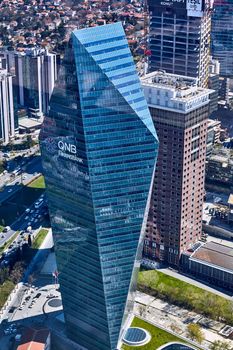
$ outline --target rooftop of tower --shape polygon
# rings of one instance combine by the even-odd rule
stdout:
[[[143,86],[147,101],[149,106],[156,108],[172,110],[177,112],[186,113],[203,105],[209,103],[209,94],[215,90],[213,90],[202,88],[197,85],[197,80],[196,78],[179,75],[171,74],[161,70],[155,71],[141,78],[141,82]]]

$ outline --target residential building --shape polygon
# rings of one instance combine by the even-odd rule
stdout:
[[[220,77],[219,80],[220,85],[219,88],[219,95],[220,99],[222,99],[227,104],[229,104],[229,99],[230,83],[230,79],[225,77]]]
[[[228,223],[231,225],[233,225],[233,194],[230,194],[228,200],[229,211],[228,214]]]
[[[209,112],[209,116],[210,115],[215,111],[218,109],[218,101],[220,82],[219,78],[220,66],[219,61],[214,59],[211,56],[210,61],[209,68],[208,87],[210,89],[214,91],[210,94]]]
[[[49,329],[43,327],[35,326],[33,327],[29,327],[25,328],[22,335],[17,335],[17,340],[19,337],[20,346],[19,344],[16,350],[34,350],[32,349],[39,350],[50,350],[51,348],[51,335]]]
[[[149,61],[149,72],[161,69],[169,73],[193,77],[198,79],[198,86],[207,87],[208,81],[209,59],[210,40],[211,18],[211,2],[206,0],[193,2],[188,0],[174,1],[168,0],[164,1],[158,0],[148,0],[150,15],[150,32],[149,39],[151,54]]]
[[[206,181],[212,183],[223,185],[233,189],[233,167],[232,150],[224,147],[222,146],[221,148],[217,148],[213,150],[211,155],[208,159],[208,161],[206,167]]]
[[[18,104],[28,109],[30,115],[34,117],[39,117],[49,112],[48,111],[49,102],[57,76],[57,71],[58,69],[57,64],[58,56],[54,53],[50,53],[45,49],[32,48],[34,49],[26,49],[25,52],[11,51],[2,51],[5,55],[9,72],[13,73],[15,76],[14,84],[17,97]]]
[[[213,149],[214,145],[220,143],[221,127],[221,122],[217,120],[208,119],[207,135],[206,154],[207,158],[211,153]],[[210,97],[211,99],[211,94]]]
[[[45,117],[40,136],[40,141],[49,208],[55,247],[61,293],[68,336],[84,349],[93,350],[114,350],[120,346],[121,339],[132,317],[133,299],[143,243],[143,235],[146,225],[152,187],[152,181],[158,149],[158,142],[155,130],[121,23],[76,30],[72,33],[51,99],[49,115]]]
[[[144,247],[144,256],[166,262],[172,265],[178,265],[181,253],[190,247],[194,242],[198,241],[202,231],[202,208],[204,193],[204,184],[206,149],[206,141],[208,120],[209,98],[210,90],[197,86],[197,81],[193,78],[164,73],[157,71],[147,75],[141,79],[145,94],[158,135],[160,143],[157,165],[154,180],[154,185]]]
[[[8,73],[6,69],[0,69],[0,141],[6,144],[13,138],[15,134],[15,130],[17,126],[17,115],[16,106],[14,105],[13,90],[13,86],[12,82],[13,76]]]
[[[233,15],[232,17],[233,9],[233,0],[214,0],[214,4],[212,16],[211,37],[211,53],[213,57],[219,60],[220,64],[220,75],[224,77],[233,77],[233,22]]]

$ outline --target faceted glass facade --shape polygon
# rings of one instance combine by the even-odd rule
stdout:
[[[52,225],[64,311],[68,335],[85,349],[92,350],[110,350],[116,349],[127,324],[133,304],[133,298],[142,247],[143,235],[146,223],[151,189],[151,182],[157,156],[158,140],[121,23],[73,31],[50,103],[50,111],[44,122],[40,137],[40,141],[50,214]]]

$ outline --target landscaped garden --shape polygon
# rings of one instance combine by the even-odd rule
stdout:
[[[159,348],[159,347],[168,343],[173,342],[186,343],[181,339],[171,334],[145,321],[135,317],[131,325],[133,327],[138,327],[142,328],[146,330],[150,333],[151,337],[151,341],[148,343],[142,346],[138,347],[133,347],[125,344],[122,346],[122,350],[130,350],[134,349],[147,350],[155,350]]]
[[[167,275],[156,270],[149,270],[147,271],[140,271],[138,282],[138,289],[143,292],[160,298],[177,305],[197,312],[213,319],[218,320],[223,319],[227,324],[233,325],[233,302],[222,297],[192,285],[188,283]]]

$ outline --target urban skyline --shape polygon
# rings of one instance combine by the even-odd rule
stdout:
[[[28,350],[38,346],[44,350],[129,350],[138,347],[149,350],[174,349],[233,350],[233,317],[232,313],[233,267],[233,89],[231,47],[232,0],[147,0],[126,0],[122,2],[111,0],[50,0],[18,0],[1,0],[0,5],[0,310],[0,350]]]

